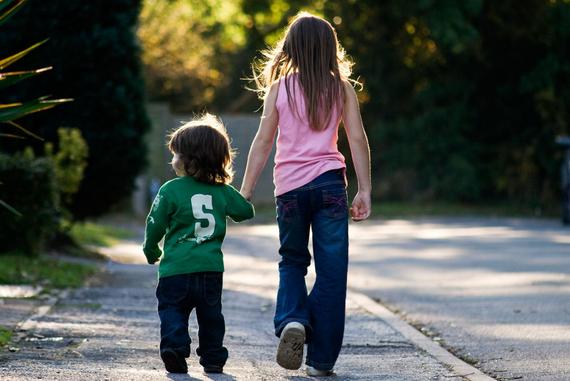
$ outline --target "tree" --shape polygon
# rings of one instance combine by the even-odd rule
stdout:
[[[568,90],[570,60],[568,52],[570,5],[567,1],[534,0],[498,2],[479,0],[456,2],[441,0],[425,0],[412,3],[390,1],[326,2],[325,13],[329,19],[339,18],[338,32],[348,51],[357,60],[356,70],[365,83],[363,110],[372,140],[375,166],[382,175],[380,188],[386,195],[407,199],[417,197],[476,201],[508,198],[543,206],[556,200],[557,151],[554,147],[554,136],[568,131],[570,97]]]
[[[251,0],[247,1],[199,0],[144,0],[138,35],[144,47],[143,59],[150,98],[154,100],[168,101],[176,111],[201,111],[205,108],[233,112],[245,110],[252,111],[260,107],[255,94],[244,89],[245,83],[242,79],[251,76],[251,60],[263,49],[276,40],[288,22],[301,8],[315,11],[319,7],[309,6],[307,1],[293,0]]]
[[[340,40],[354,61],[356,74],[364,84],[364,90],[359,93],[365,123],[372,145],[373,171],[380,174],[375,188],[382,197],[405,199],[439,199],[474,202],[511,199],[536,206],[551,204],[557,201],[559,152],[554,146],[554,135],[568,133],[570,96],[570,57],[568,45],[570,30],[570,2],[566,0],[510,0],[499,2],[488,0],[419,0],[414,2],[359,0],[296,1],[272,0],[231,1],[207,0],[187,15],[192,21],[184,36],[188,41],[198,38],[210,48],[204,49],[199,45],[192,51],[185,51],[217,75],[216,81],[204,82],[208,77],[193,72],[167,71],[162,83],[196,82],[187,93],[198,101],[182,99],[192,109],[207,107],[227,111],[251,111],[260,106],[252,95],[244,92],[242,78],[250,73],[251,60],[280,34],[291,16],[303,9],[323,15],[336,27]],[[198,3],[193,0],[146,0],[144,5],[157,3],[190,7]],[[161,45],[156,43],[156,57],[160,56]]]
[[[16,99],[23,94],[44,93],[53,93],[59,97],[74,98],[74,102],[50,112],[31,116],[26,119],[26,126],[50,142],[56,140],[58,128],[62,126],[79,127],[88,144],[90,156],[84,180],[71,208],[77,217],[102,214],[116,203],[131,193],[136,175],[144,168],[146,149],[143,142],[143,136],[149,126],[144,107],[144,91],[139,60],[139,47],[134,33],[140,5],[140,0],[126,0],[82,2],[30,0],[29,4],[5,26],[0,38],[0,50],[5,52],[18,51],[24,46],[49,36],[50,40],[42,48],[35,51],[22,60],[20,64],[24,68],[40,62],[53,66],[53,71],[26,82],[12,96]],[[21,148],[2,141],[4,149],[13,151]],[[37,152],[43,151],[43,145],[33,143]]]

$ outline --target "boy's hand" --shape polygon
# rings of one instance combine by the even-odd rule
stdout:
[[[366,219],[370,216],[371,212],[371,198],[370,193],[366,192],[361,192],[359,191],[353,200],[352,205],[350,209],[350,213],[353,221],[361,221]]]
[[[162,256],[162,252],[158,246],[157,247],[153,249],[154,248],[144,247],[143,245],[143,251],[147,260],[147,263],[151,265],[154,264],[160,260],[158,259]]]

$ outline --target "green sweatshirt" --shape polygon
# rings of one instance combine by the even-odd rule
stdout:
[[[160,278],[180,274],[210,271],[223,272],[224,268],[221,247],[226,231],[226,217],[228,216],[237,222],[252,218],[254,214],[254,207],[231,185],[212,185],[200,182],[189,176],[183,176],[169,181],[161,187],[153,203],[147,218],[143,250],[149,264],[155,263],[162,254],[158,244],[164,235],[164,254],[160,262],[158,274]]]

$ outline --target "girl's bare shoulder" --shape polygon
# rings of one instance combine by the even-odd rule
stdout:
[[[271,84],[271,85],[265,97],[265,102],[264,102],[266,106],[270,105],[274,105],[276,102],[279,90],[280,83],[280,79]]]

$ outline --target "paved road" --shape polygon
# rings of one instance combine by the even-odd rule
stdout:
[[[274,359],[277,342],[272,326],[276,280],[275,263],[273,259],[250,255],[249,247],[234,241],[226,251],[226,269],[223,303],[227,326],[226,341],[230,356],[223,375],[204,375],[194,355],[189,360],[189,375],[170,375],[165,372],[158,356],[158,322],[154,292],[156,284],[155,267],[144,264],[139,242],[116,247],[106,253],[124,264],[111,263],[86,287],[76,290],[61,300],[46,314],[28,321],[20,341],[14,344],[20,350],[14,353],[0,352],[0,380],[80,380],[84,381],[161,380],[312,380],[301,371],[286,371],[277,366]],[[418,348],[390,326],[349,299],[344,347],[336,368],[337,380],[389,381],[462,380],[461,376],[453,373],[436,359]],[[191,336],[196,343],[196,325],[191,323]],[[267,252],[265,247],[255,247],[252,253]],[[247,240],[248,245],[255,240]],[[270,240],[264,239],[259,244]]]
[[[445,218],[432,219],[373,221],[351,225],[351,260],[349,282],[351,287],[381,301],[404,316],[410,321],[424,327],[426,333],[435,337],[465,359],[499,380],[570,380],[570,229],[561,227],[557,221],[533,220]],[[243,248],[252,255],[276,261],[277,230],[274,225],[248,227],[234,227],[226,246]]]

